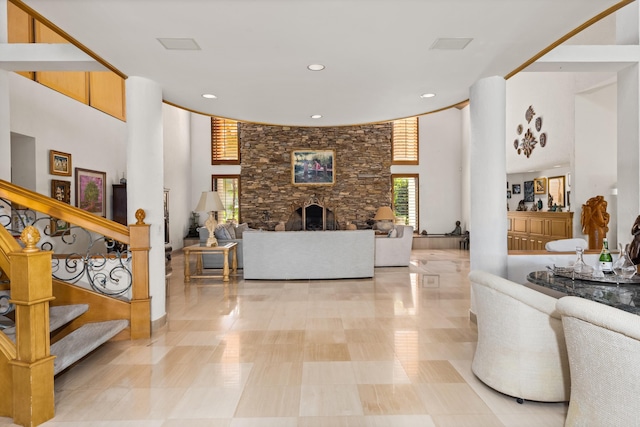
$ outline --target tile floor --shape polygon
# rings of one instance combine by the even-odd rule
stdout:
[[[198,279],[185,287],[182,271],[183,259],[178,253],[173,259],[167,298],[168,324],[147,340],[109,343],[56,379],[56,418],[42,425],[49,427],[173,427],[182,426],[205,427],[344,427],[349,426],[394,427],[513,426],[521,427],[562,426],[568,405],[527,402],[523,405],[486,387],[473,376],[470,367],[477,337],[475,325],[469,321],[469,251],[417,250],[412,253],[412,267],[377,268],[374,279],[317,281],[245,281],[237,275],[227,287],[217,279]],[[12,425],[10,419],[0,417],[0,426]]]

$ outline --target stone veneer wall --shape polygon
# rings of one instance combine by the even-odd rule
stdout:
[[[366,227],[366,221],[371,219],[381,205],[390,205],[392,193],[390,172],[392,123],[339,127],[293,127],[240,123],[239,131],[241,150],[241,221],[255,228],[273,229],[278,222],[287,220],[294,206],[300,206],[313,195],[335,212],[340,228],[344,228],[346,221],[355,222],[360,229]],[[291,151],[302,149],[335,150],[335,185],[293,185],[291,174]]]

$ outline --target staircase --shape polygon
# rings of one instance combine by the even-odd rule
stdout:
[[[124,226],[0,179],[0,397],[0,417],[13,418],[14,424],[33,427],[52,419],[55,415],[54,378],[107,341],[149,338],[151,332],[149,282],[149,224],[144,223],[145,215],[141,208],[136,213],[136,224]],[[54,220],[67,222],[75,229],[103,238],[105,242],[117,242],[127,248],[127,254],[112,253],[106,245],[106,253],[92,253],[90,245],[79,252],[56,251],[55,246],[39,245],[40,238],[47,235],[49,244],[55,238],[62,242],[63,237],[47,234],[50,224]],[[53,274],[53,266],[63,266],[73,273],[75,268],[99,267],[100,259],[114,264],[113,268],[91,276],[91,281],[101,274],[122,285],[127,295],[103,292],[105,288],[63,280]],[[20,220],[15,206],[32,213],[30,221]],[[99,277],[90,285],[107,283]],[[68,235],[75,238],[74,231]],[[81,274],[89,275],[87,269]]]
[[[58,374],[115,336],[130,325],[127,319],[86,323],[69,334],[54,342],[50,348],[51,355],[55,356],[54,367],[54,375]],[[53,342],[55,338],[55,332],[75,319],[83,315],[89,308],[89,304],[75,304],[50,307],[49,314],[50,333]],[[15,326],[8,317],[4,317],[2,322],[4,327],[3,331],[14,343],[16,339],[15,332]]]

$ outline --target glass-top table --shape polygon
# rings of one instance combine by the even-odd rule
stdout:
[[[608,305],[635,314],[640,315],[640,280],[635,280],[640,278],[637,274],[632,281],[616,285],[615,280],[602,282],[590,280],[573,279],[570,277],[565,277],[555,274],[550,271],[536,271],[530,273],[527,277],[528,282],[552,291],[551,295],[558,297],[569,295],[581,297]]]

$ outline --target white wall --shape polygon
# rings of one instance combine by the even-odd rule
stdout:
[[[556,165],[570,165],[574,139],[574,102],[575,94],[573,73],[530,73],[522,72],[507,81],[506,142],[507,174],[539,171],[552,168]],[[538,143],[528,159],[524,154],[518,154],[513,144],[516,138],[521,138],[529,127],[537,137],[542,132],[547,134],[547,145],[543,147]],[[531,105],[536,114],[529,124],[526,120],[525,113]],[[536,131],[534,124],[537,117],[542,117],[542,127],[540,132]],[[523,125],[524,129],[521,136],[517,134],[517,125]]]
[[[10,72],[10,112],[11,132],[35,138],[35,158],[31,159],[37,172],[35,192],[50,196],[51,179],[67,180],[71,182],[71,204],[75,206],[75,170],[71,177],[49,175],[49,150],[55,150],[71,154],[73,168],[77,167],[105,172],[107,173],[106,204],[107,218],[111,218],[111,185],[118,182],[126,168],[125,150],[126,124],[121,121],[39,84],[17,74]],[[12,169],[21,166],[12,164]]]
[[[191,206],[191,169],[190,165],[191,159],[191,114],[187,111],[165,104],[163,108],[164,167],[164,184],[165,190],[169,190],[169,209],[170,243],[174,251],[183,247],[183,238],[187,235],[191,211],[195,205]]]
[[[609,85],[594,90],[579,94],[575,98],[576,134],[575,155],[575,172],[572,178],[572,202],[577,213],[574,219],[574,237],[586,237],[581,233],[580,217],[581,207],[589,199],[598,195],[602,195],[608,203],[607,211],[610,215],[608,238],[610,248],[615,249],[618,241],[617,232],[617,201],[611,190],[617,186],[617,85]]]
[[[468,223],[463,223],[462,212],[462,144],[462,111],[453,108],[441,112],[421,116],[419,120],[419,165],[415,167],[404,167],[408,173],[419,173],[420,199],[420,229],[432,234],[440,234],[450,232],[455,228],[455,222],[460,220],[464,231]],[[394,174],[400,166],[392,166],[391,170]]]

